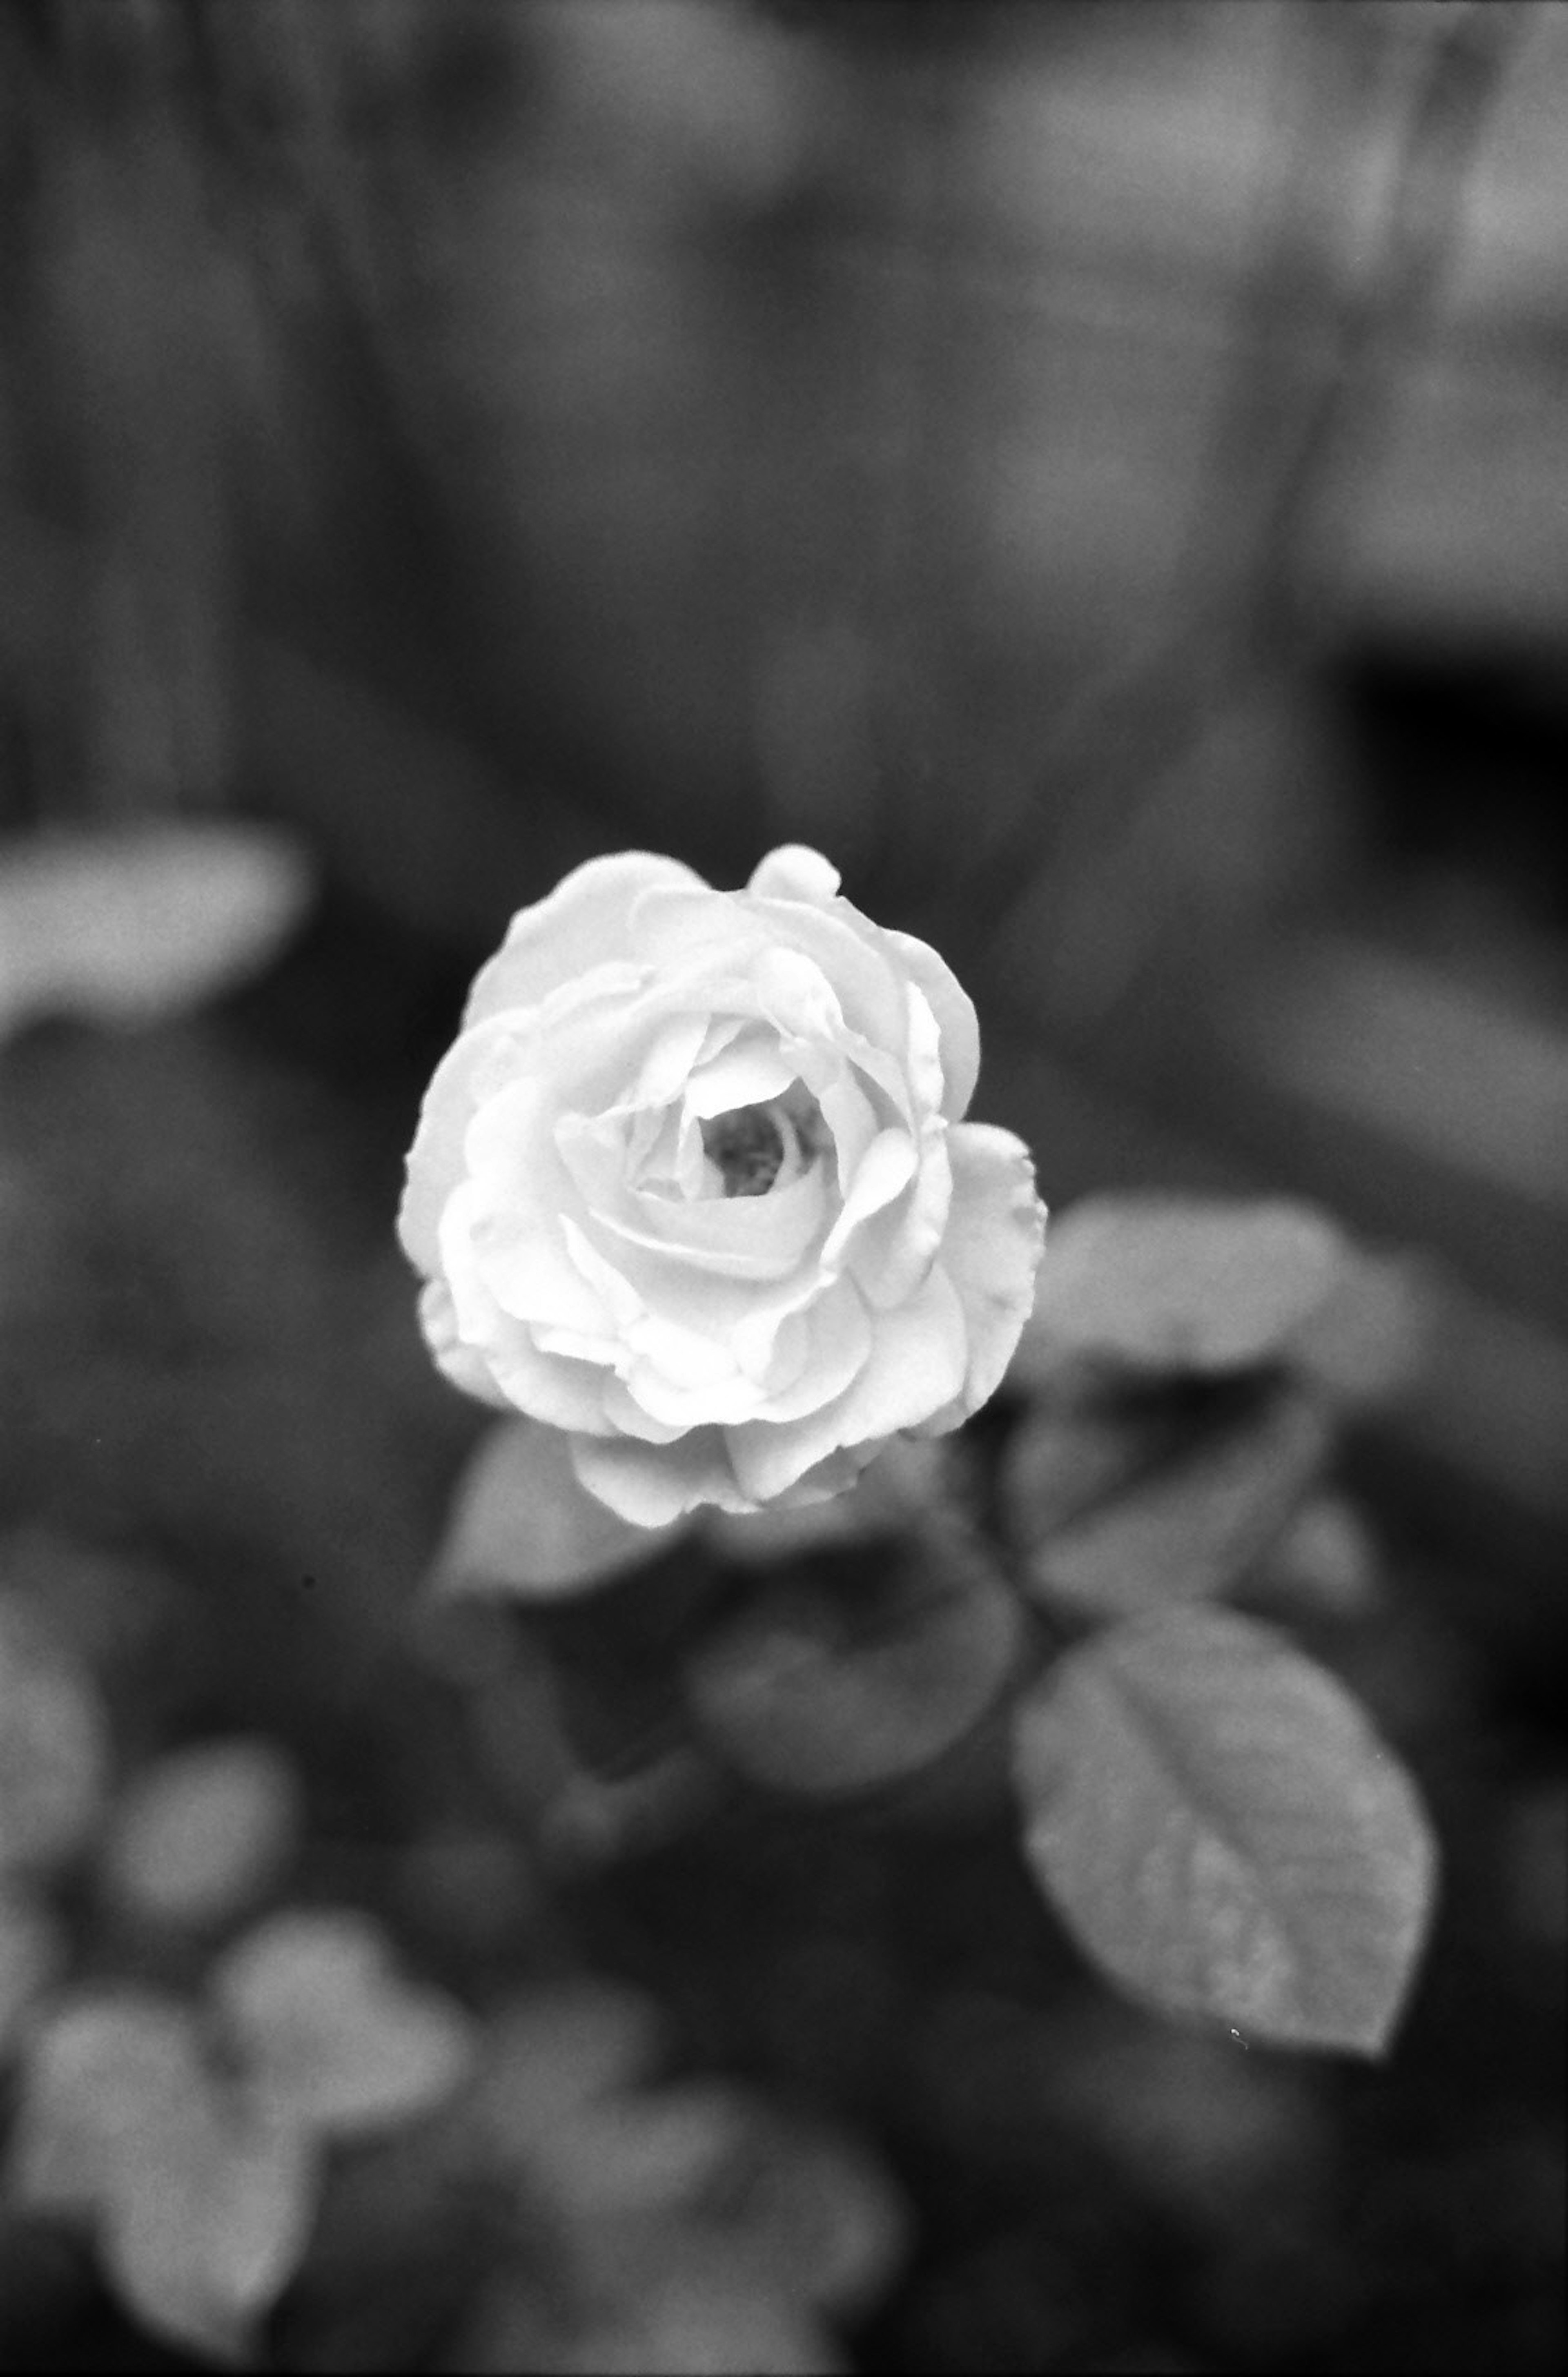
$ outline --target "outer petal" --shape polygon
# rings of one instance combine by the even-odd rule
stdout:
[[[832,914],[846,925],[902,978],[922,993],[935,1015],[940,1033],[940,1061],[946,1083],[940,1109],[947,1119],[957,1119],[966,1111],[977,1080],[980,1056],[978,1024],[974,1005],[939,953],[915,936],[878,926],[842,896],[830,902]]]
[[[608,1429],[603,1412],[604,1369],[592,1361],[570,1359],[542,1350],[528,1326],[500,1310],[483,1276],[468,1236],[473,1206],[472,1185],[464,1185],[448,1202],[441,1231],[445,1303],[432,1299],[421,1318],[442,1331],[445,1342],[437,1351],[451,1376],[458,1345],[476,1353],[504,1398],[515,1407],[555,1425],[594,1433]]]
[[[438,1230],[441,1212],[449,1195],[467,1175],[464,1138],[479,1100],[477,1082],[486,1060],[497,1053],[508,1036],[508,1023],[497,1019],[473,1033],[464,1032],[440,1061],[425,1095],[413,1141],[406,1160],[406,1182],[398,1220],[399,1236],[413,1263],[428,1276],[439,1267]]]
[[[728,1458],[723,1431],[714,1426],[693,1429],[670,1445],[659,1446],[625,1438],[573,1438],[572,1455],[579,1478],[588,1491],[631,1523],[648,1527],[662,1526],[697,1508],[709,1504],[732,1512],[747,1512],[754,1507],[738,1487]]]
[[[967,1359],[964,1308],[940,1260],[907,1302],[877,1316],[871,1355],[859,1380],[844,1402],[842,1441],[876,1441],[922,1422],[961,1391]]]
[[[854,1383],[841,1397],[792,1423],[777,1424],[760,1419],[726,1430],[735,1473],[751,1505],[772,1503],[828,1458],[849,1446],[870,1446],[903,1428],[916,1427],[953,1400],[962,1391],[967,1352],[963,1310],[953,1287],[938,1263],[905,1306],[875,1317],[870,1350]]]
[[[497,1384],[483,1355],[459,1339],[450,1292],[442,1280],[432,1280],[422,1292],[419,1302],[419,1320],[427,1344],[438,1367],[451,1382],[469,1394],[502,1409],[513,1409],[509,1400]]]
[[[824,905],[837,893],[841,880],[839,870],[819,853],[806,845],[787,844],[772,851],[754,869],[747,888],[751,893],[771,898],[789,899]]]
[[[928,1003],[940,1026],[941,1064],[945,1083],[941,1112],[952,1121],[963,1116],[973,1095],[979,1070],[979,1032],[974,1005],[940,956],[922,940],[900,932],[884,929],[880,936]]]
[[[465,1030],[503,1009],[533,1006],[567,982],[605,960],[629,956],[628,915],[634,901],[654,885],[706,892],[702,878],[677,861],[640,851],[592,858],[567,875],[546,898],[515,914],[502,947],[475,977],[462,1021]]]
[[[846,1025],[883,1060],[901,1052],[905,1030],[905,977],[892,952],[861,930],[849,904],[836,899],[823,906],[803,900],[654,890],[638,902],[628,951],[659,971],[723,950],[761,988],[763,1009],[783,1026],[797,1028],[808,1036],[836,1039]]]
[[[541,1351],[522,1326],[513,1323],[498,1333],[485,1357],[509,1406],[556,1427],[586,1433],[608,1433],[611,1427],[603,1411],[606,1372],[598,1365]]]
[[[954,1189],[940,1260],[955,1285],[963,1306],[968,1339],[968,1361],[962,1394],[964,1411],[975,1411],[996,1392],[1031,1309],[1044,1242],[1047,1210],[1037,1196],[1030,1152],[1013,1134],[989,1125],[958,1124],[947,1135]]]

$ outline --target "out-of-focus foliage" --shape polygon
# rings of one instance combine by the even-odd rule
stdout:
[[[296,921],[306,897],[307,873],[298,851],[270,832],[232,824],[198,828],[159,826],[0,844],[0,1036],[49,1014],[76,1014],[108,1022],[141,1023],[196,1005],[265,964]]]
[[[68,1858],[86,1844],[99,1810],[103,1787],[105,1758],[102,1713],[91,1683],[41,1639],[28,1610],[7,1597],[0,1600],[0,1871],[24,1871]]]
[[[1152,1197],[1093,1200],[1073,1206],[1052,1236],[1050,1267],[1042,1278],[1027,1341],[1017,1360],[1021,1374],[1047,1382],[1055,1368],[1084,1355],[1136,1373],[1212,1375],[1244,1369],[1282,1353],[1305,1321],[1324,1305],[1345,1272],[1341,1234],[1321,1213],[1280,1204],[1242,1210],[1222,1201],[1208,1204]]]
[[[301,1817],[298,1780],[288,1760],[267,1740],[241,1739],[201,1744],[160,1757],[123,1792],[114,1811],[102,1852],[104,1886],[124,1909],[152,1923],[197,1927],[221,1921],[261,1896],[295,1849]]]
[[[491,1427],[469,1465],[449,1518],[436,1572],[451,1586],[536,1594],[576,1590],[642,1563],[684,1530],[679,1523],[654,1530],[632,1526],[587,1492],[577,1480],[566,1434],[522,1420]]]

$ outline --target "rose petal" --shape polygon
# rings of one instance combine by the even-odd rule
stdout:
[[[650,1314],[632,1323],[626,1332],[628,1344],[640,1360],[626,1380],[632,1394],[638,1396],[638,1375],[646,1366],[664,1383],[675,1390],[700,1390],[735,1381],[738,1373],[732,1355],[713,1339],[661,1316]]]
[[[956,1292],[939,1264],[903,1308],[875,1317],[868,1356],[844,1394],[797,1419],[783,1423],[761,1418],[725,1430],[735,1475],[753,1506],[771,1504],[819,1463],[850,1444],[870,1447],[902,1428],[915,1426],[952,1402],[962,1388],[967,1354],[963,1312]]]
[[[760,861],[749,879],[748,890],[762,897],[797,900],[823,905],[836,894],[842,878],[838,870],[821,854],[806,845],[790,844],[778,847]]]
[[[859,1375],[870,1355],[873,1338],[872,1320],[853,1282],[846,1279],[833,1284],[800,1317],[808,1338],[792,1382],[769,1387],[765,1415],[772,1423],[789,1422],[842,1396]]]
[[[904,1305],[875,1316],[872,1350],[865,1368],[846,1401],[844,1439],[851,1441],[884,1439],[899,1430],[918,1424],[961,1390],[968,1355],[964,1311],[955,1288],[940,1261]]]
[[[703,1057],[711,1034],[710,1018],[701,1013],[682,1013],[672,1017],[657,1034],[646,1055],[627,1104],[633,1107],[664,1107],[679,1097],[694,1068]],[[726,1039],[742,1029],[739,1018],[727,1021]]]
[[[852,1234],[873,1213],[881,1210],[907,1186],[916,1168],[916,1151],[906,1129],[892,1129],[880,1131],[868,1146],[855,1175],[839,1212],[823,1244],[822,1261],[832,1265],[841,1260]]]
[[[515,914],[500,950],[481,969],[473,986],[463,1018],[464,1032],[505,1008],[532,1007],[605,958],[626,954],[631,907],[641,894],[655,885],[703,892],[707,888],[692,870],[671,859],[639,851],[592,858],[568,874],[545,898]]]
[[[934,1116],[940,1111],[944,1084],[940,1025],[929,1003],[918,986],[909,985],[906,994],[905,1064],[917,1111],[923,1116]]]
[[[687,1116],[705,1118],[782,1096],[796,1077],[775,1039],[763,1033],[746,1033],[718,1056],[693,1072],[685,1091],[682,1106]]]
[[[472,1183],[478,1212],[470,1228],[474,1260],[485,1285],[499,1309],[519,1320],[592,1338],[610,1336],[615,1325],[605,1300],[589,1283],[569,1252],[562,1216],[538,1217],[528,1212],[508,1212],[486,1194],[486,1183]]]
[[[947,1133],[952,1177],[952,1198],[940,1262],[953,1282],[964,1308],[969,1351],[962,1400],[966,1413],[976,1410],[996,1392],[1031,1309],[1045,1238],[1046,1211],[1035,1191],[1034,1166],[1027,1147],[1011,1132],[990,1126],[959,1123]]]
[[[464,1392],[505,1409],[510,1401],[503,1392],[482,1353],[460,1340],[450,1291],[443,1280],[432,1280],[422,1290],[418,1309],[421,1326],[431,1353],[444,1374]]]
[[[690,1430],[676,1442],[663,1448],[621,1438],[573,1439],[572,1454],[579,1478],[587,1490],[631,1523],[649,1527],[666,1525],[693,1509],[710,1504],[735,1513],[753,1508],[737,1486],[729,1463],[724,1432],[715,1427]]]
[[[688,1432],[689,1421],[668,1422],[657,1418],[631,1397],[624,1379],[613,1374],[606,1376],[603,1398],[603,1411],[609,1427],[604,1430],[589,1433],[626,1433],[650,1444],[664,1445],[673,1443]]]
[[[904,1303],[929,1271],[947,1227],[952,1190],[952,1175],[946,1142],[949,1126],[934,1119],[923,1129],[914,1182],[907,1196],[868,1220],[851,1248],[850,1268],[864,1295],[879,1309],[892,1309]]]
[[[729,895],[654,889],[638,900],[632,922],[632,950],[656,972],[726,953],[737,970],[761,988],[763,1008],[775,1022],[810,1040],[830,1037],[847,1028],[879,1064],[902,1046],[904,1028],[904,981],[887,956],[835,911],[792,901],[756,901],[751,894]]]
[[[474,1073],[509,1036],[508,1020],[499,1018],[460,1038],[439,1062],[423,1100],[414,1139],[405,1163],[406,1181],[397,1223],[401,1242],[413,1264],[428,1275],[439,1267],[438,1230],[441,1212],[449,1197],[465,1177],[464,1136],[476,1106]]]
[[[508,1404],[552,1424],[596,1433],[606,1426],[602,1415],[602,1375],[582,1359],[562,1361],[536,1344],[526,1325],[500,1310],[485,1282],[464,1228],[471,1192],[466,1186],[449,1201],[449,1217],[443,1223],[442,1250],[449,1305],[432,1303],[428,1316],[443,1332],[437,1356],[451,1376],[465,1366],[456,1349],[473,1348]]]
[[[940,956],[921,940],[901,932],[887,930],[880,933],[928,1002],[938,1022],[943,1082],[940,1109],[950,1121],[964,1115],[974,1093],[979,1070],[979,1025],[974,1005]]]
[[[685,1298],[691,1277],[706,1274],[740,1283],[762,1283],[784,1278],[793,1272],[820,1230],[826,1204],[821,1178],[813,1171],[763,1197],[681,1200],[645,1197],[629,1200],[623,1213],[602,1207],[592,1212],[592,1220],[625,1244],[675,1267],[673,1291]],[[639,1269],[651,1300],[657,1296],[657,1274]]]

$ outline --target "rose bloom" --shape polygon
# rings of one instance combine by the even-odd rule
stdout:
[[[1006,1130],[963,1121],[979,1063],[976,1011],[941,959],[920,940],[875,926],[838,893],[838,873],[816,852],[791,845],[764,858],[743,892],[718,892],[680,863],[637,852],[591,860],[513,919],[501,950],[477,974],[458,1037],[429,1084],[409,1162],[399,1234],[425,1281],[420,1319],[439,1366],[463,1390],[569,1432],[577,1473],[591,1493],[630,1522],[654,1527],[704,1503],[737,1513],[821,1499],[844,1489],[891,1435],[952,1429],[994,1392],[1030,1310],[1045,1220],[1026,1148]]]

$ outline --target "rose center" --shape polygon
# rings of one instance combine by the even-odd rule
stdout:
[[[702,1120],[700,1129],[704,1153],[721,1175],[724,1198],[761,1196],[772,1188],[785,1160],[784,1139],[776,1120],[765,1106],[750,1105],[726,1111]]]

